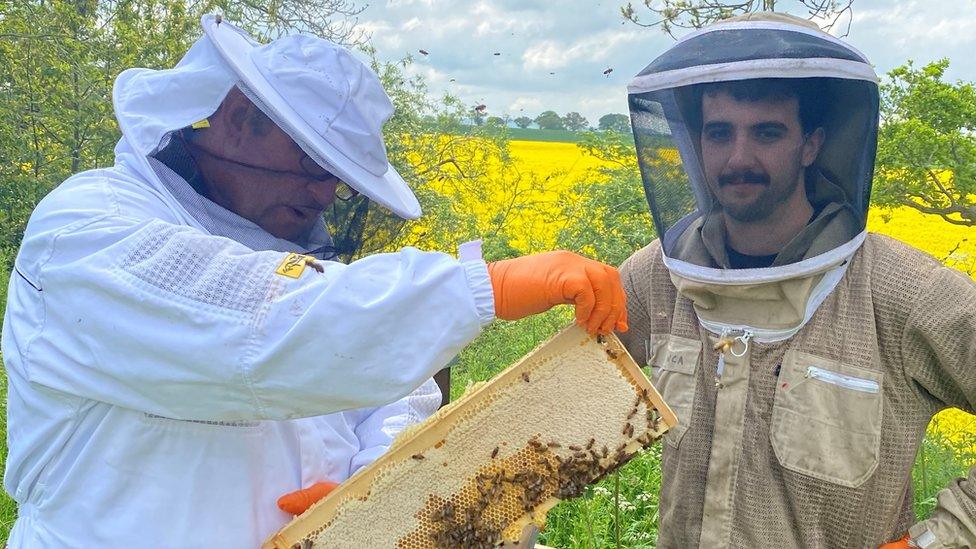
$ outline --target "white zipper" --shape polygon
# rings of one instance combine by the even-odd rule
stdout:
[[[806,372],[806,377],[815,379],[849,389],[856,391],[868,393],[879,393],[879,384],[873,380],[860,378],[834,372],[814,366],[808,366]]]
[[[721,335],[727,331],[749,333],[751,334],[750,338],[762,343],[773,343],[786,340],[794,336],[803,326],[787,329],[765,329],[742,325],[730,325],[718,322],[709,321],[699,318],[699,322],[702,327],[716,335]]]

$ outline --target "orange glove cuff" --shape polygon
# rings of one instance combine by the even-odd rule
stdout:
[[[899,540],[882,545],[879,549],[909,549],[913,546],[909,545],[910,535],[905,533],[905,536]]]

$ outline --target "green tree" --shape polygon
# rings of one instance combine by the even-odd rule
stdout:
[[[487,116],[484,109],[481,105],[471,107],[471,108],[468,114],[472,122],[476,126],[480,126],[484,124]]]
[[[972,82],[946,82],[943,77],[950,63],[946,58],[918,69],[910,62],[891,71],[881,88],[883,121],[880,129],[873,198],[875,203],[884,207],[908,206],[927,214],[938,215],[948,222],[959,225],[976,226],[976,85]]]
[[[552,130],[565,129],[564,121],[555,111],[548,110],[537,116],[534,121],[541,129],[548,130]]]
[[[19,244],[28,215],[43,196],[73,172],[110,165],[119,135],[112,111],[111,88],[116,74],[129,67],[168,68],[176,63],[200,33],[200,14],[217,11],[265,41],[285,32],[306,31],[352,46],[364,38],[351,22],[358,10],[352,2],[333,0],[291,0],[285,5],[273,0],[233,3],[228,0],[187,3],[180,0],[25,0],[0,6],[0,201],[0,257],[10,257]],[[425,81],[405,75],[410,59],[397,63],[372,62],[397,110],[383,130],[391,161],[412,185],[427,216],[417,224],[405,224],[363,199],[337,205],[327,218],[337,242],[351,249],[344,258],[405,245],[451,249],[459,238],[470,238],[489,232],[474,210],[460,210],[454,197],[462,188],[494,193],[490,200],[502,199],[506,206],[488,217],[497,220],[499,229],[489,235],[485,246],[503,255],[508,249],[504,228],[522,207],[518,189],[526,184],[510,162],[503,128],[483,127],[470,132],[461,124],[470,111],[452,96],[436,102],[428,101]]]
[[[531,118],[524,116],[519,117],[515,118],[513,122],[520,128],[526,128],[534,122]]]
[[[738,15],[761,11],[794,11],[798,15],[804,15],[811,20],[816,20],[825,31],[829,31],[846,21],[845,36],[849,32],[852,10],[853,0],[641,0],[645,11],[650,12],[649,19],[645,19],[630,2],[620,8],[625,19],[638,25],[646,27],[658,26],[673,37],[681,33],[680,29],[701,28],[715,21]]]
[[[433,100],[423,76],[408,76],[411,57],[392,63],[379,63],[372,48],[365,48],[372,59],[372,65],[394,105],[394,114],[384,127],[384,139],[391,163],[410,185],[422,207],[424,214],[420,220],[405,222],[362,196],[347,202],[336,201],[325,217],[338,247],[347,250],[339,256],[346,262],[373,253],[395,250],[407,246],[429,249],[452,250],[460,242],[477,238],[483,238],[485,256],[495,258],[512,256],[508,227],[528,206],[524,188],[533,181],[521,175],[509,154],[507,133],[504,125],[485,124],[472,127],[467,125],[474,110],[456,97],[448,95],[439,100]]]
[[[486,123],[491,126],[499,127],[503,127],[507,126],[507,120],[504,118],[496,116],[488,116]]]
[[[598,121],[598,129],[603,131],[626,132],[630,132],[630,119],[626,114],[613,113],[602,115]]]
[[[563,123],[566,128],[571,131],[581,131],[587,128],[588,124],[587,119],[577,112],[568,112],[563,118]]]
[[[558,234],[557,245],[562,248],[578,251],[613,265],[618,265],[636,250],[644,246],[656,237],[653,223],[643,190],[632,138],[626,133],[609,132],[595,133],[586,133],[578,145],[584,153],[598,158],[602,167],[593,170],[590,178],[574,187],[570,193],[571,199],[563,200],[558,222],[564,227]]]
[[[28,215],[41,198],[71,173],[112,164],[114,145],[120,136],[112,112],[111,89],[115,76],[128,67],[166,68],[175,64],[201,32],[198,21],[203,13],[218,12],[264,38],[290,31],[306,30],[349,45],[361,42],[365,37],[352,23],[361,9],[344,0],[295,0],[284,4],[274,0],[239,2],[212,0],[188,3],[181,0],[23,0],[0,5],[0,207],[0,247],[18,247]]]

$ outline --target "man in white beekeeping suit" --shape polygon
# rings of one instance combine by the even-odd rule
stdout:
[[[3,356],[9,379],[9,447],[4,486],[18,503],[18,518],[8,542],[10,548],[201,547],[254,548],[292,518],[275,504],[279,496],[308,487],[340,482],[384,452],[400,429],[433,413],[441,398],[430,378],[495,318],[521,318],[562,303],[575,304],[577,321],[593,333],[627,328],[623,292],[614,269],[563,251],[485,264],[476,246],[462,247],[460,258],[408,248],[344,264],[334,261],[321,213],[335,201],[360,193],[406,219],[422,214],[417,200],[388,161],[380,130],[393,109],[375,74],[343,48],[311,36],[290,36],[263,46],[217,16],[203,18],[204,35],[171,70],[130,69],[118,76],[112,96],[122,134],[114,167],[75,174],[44,199],[31,217],[12,275],[3,333]]]
[[[878,80],[868,60],[859,52],[804,20],[776,14],[756,14],[711,25],[679,41],[637,75],[629,89],[633,129],[644,185],[659,239],[630,257],[621,268],[632,329],[621,337],[637,361],[650,365],[654,382],[681,422],[664,436],[658,548],[859,548],[898,547],[951,548],[976,547],[976,468],[941,491],[932,515],[919,522],[914,515],[911,470],[927,426],[934,413],[953,406],[972,412],[976,407],[976,287],[965,275],[898,241],[865,232],[879,120]]]

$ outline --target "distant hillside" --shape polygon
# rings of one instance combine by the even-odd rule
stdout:
[[[563,130],[547,130],[536,128],[529,128],[505,127],[509,139],[519,141],[530,141],[564,143],[577,143],[581,141],[584,135],[594,132],[591,130],[577,131]],[[673,146],[671,142],[665,138],[661,145],[663,147],[669,147]],[[476,126],[464,125],[462,127],[466,133]],[[629,139],[632,135],[628,130],[627,135]],[[604,133],[601,130],[596,133]]]
[[[506,130],[510,139],[514,140],[529,141],[554,142],[575,143],[579,142],[585,132],[577,132],[566,130],[545,130],[534,128],[526,128],[508,127]],[[469,130],[473,126],[464,126]]]

